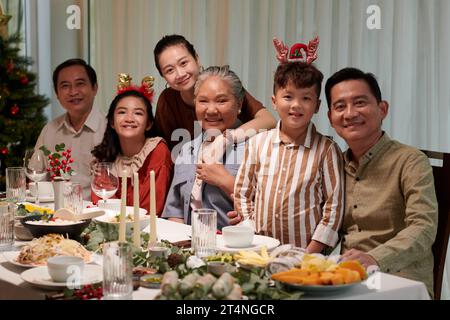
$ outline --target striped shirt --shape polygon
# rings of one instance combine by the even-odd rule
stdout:
[[[331,247],[335,246],[338,240],[338,231],[342,222],[344,205],[344,182],[342,154],[337,144],[328,138],[318,133],[311,122],[308,127],[304,144],[286,143],[280,139],[280,121],[276,128],[259,134],[251,138],[246,146],[244,160],[237,174],[234,191],[234,202],[235,210],[245,218],[249,218],[254,224],[257,233],[277,238],[283,244],[289,243],[305,248],[313,239]]]

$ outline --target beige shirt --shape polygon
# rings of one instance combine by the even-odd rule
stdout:
[[[49,150],[53,152],[56,144],[65,143],[66,147],[72,149],[72,156],[74,160],[72,167],[75,171],[76,175],[72,177],[72,181],[76,182],[80,182],[83,188],[83,200],[90,200],[90,186],[91,176],[90,165],[93,158],[91,150],[102,141],[107,123],[106,117],[94,106],[83,126],[79,131],[75,131],[68,119],[68,114],[66,113],[56,118],[47,124],[42,130],[36,143],[35,148],[45,145]]]
[[[247,146],[243,162],[240,168],[236,179],[234,193],[234,205],[238,213],[253,220],[255,224],[256,232],[277,238],[283,243],[289,243],[305,248],[312,239],[332,247],[337,243],[339,230],[342,221],[344,204],[343,187],[344,189],[342,153],[336,143],[317,132],[313,124],[309,124],[306,138],[304,144],[286,143],[280,137],[280,121],[277,128],[257,135],[251,138]]]
[[[437,226],[437,202],[435,194],[432,170],[427,157],[420,151],[393,140],[391,140],[385,132],[379,142],[368,151],[361,159],[358,166],[349,157],[349,150],[344,155],[346,179],[345,213],[343,227],[344,236],[343,241],[343,251],[354,248],[368,253],[377,261],[382,271],[395,274],[416,280],[423,281],[432,295],[433,289],[433,256],[431,248],[436,236]]]

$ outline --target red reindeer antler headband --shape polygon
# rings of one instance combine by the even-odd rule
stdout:
[[[277,52],[276,59],[281,63],[285,63],[289,61],[307,62],[305,63],[310,64],[317,59],[317,51],[319,42],[319,38],[317,35],[313,40],[309,41],[308,45],[300,43],[297,43],[292,46],[289,51],[289,47],[275,37],[273,40],[274,45]],[[288,57],[288,52],[290,53]]]
[[[136,91],[140,92],[152,103],[154,92],[153,87],[155,78],[151,76],[147,76],[142,79],[140,87],[131,84],[132,79],[130,75],[121,72],[118,76],[117,95],[127,91]]]

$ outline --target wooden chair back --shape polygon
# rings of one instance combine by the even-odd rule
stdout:
[[[429,157],[433,170],[434,180],[436,193],[438,204],[438,226],[436,238],[432,248],[434,259],[434,298],[439,300],[441,296],[442,283],[446,257],[448,244],[450,233],[450,154],[430,151],[422,150]]]

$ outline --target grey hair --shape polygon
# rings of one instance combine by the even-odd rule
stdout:
[[[234,96],[239,104],[243,101],[245,95],[245,91],[239,78],[232,70],[230,70],[228,65],[223,66],[210,66],[200,73],[196,82],[194,90],[194,95],[197,96],[200,86],[208,79],[215,76],[225,81],[230,85],[233,96]]]

